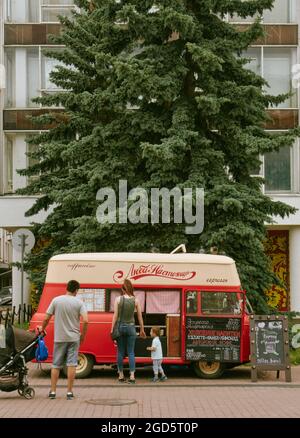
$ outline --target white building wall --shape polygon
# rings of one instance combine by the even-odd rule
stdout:
[[[290,236],[289,242],[290,254],[290,302],[291,310],[295,311],[300,312],[300,227],[294,227],[290,229],[289,237]]]

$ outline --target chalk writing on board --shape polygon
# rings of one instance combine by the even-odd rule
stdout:
[[[284,354],[283,347],[284,343],[283,334],[283,326],[282,321],[260,321],[255,321],[255,340],[256,364],[268,364],[273,365],[280,364],[284,362]]]
[[[241,322],[240,318],[188,317],[186,321],[186,360],[209,360],[227,362],[240,362]]]

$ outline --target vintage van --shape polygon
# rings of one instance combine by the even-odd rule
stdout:
[[[57,255],[50,259],[44,287],[37,312],[33,315],[30,325],[31,330],[42,324],[47,308],[54,297],[65,293],[68,281],[72,279],[79,281],[81,287],[78,295],[85,303],[89,312],[89,324],[86,338],[80,349],[77,377],[87,377],[95,365],[116,363],[116,346],[110,337],[114,300],[120,293],[122,283],[125,278],[131,279],[135,289],[135,294],[141,305],[147,339],[137,338],[135,354],[137,365],[151,364],[150,352],[145,348],[151,344],[150,327],[154,325],[160,326],[163,351],[165,364],[192,365],[198,377],[211,378],[219,377],[226,367],[231,367],[249,361],[249,313],[247,309],[245,292],[241,288],[240,281],[234,260],[226,256],[185,253],[170,254],[154,253],[84,253]],[[47,328],[47,344],[49,348],[49,363],[52,359],[53,345],[53,329],[54,317]]]

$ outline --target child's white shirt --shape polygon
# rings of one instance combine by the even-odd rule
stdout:
[[[157,336],[153,338],[152,343],[152,347],[155,347],[156,350],[155,351],[151,351],[151,358],[157,360],[164,358],[163,357],[162,352],[162,348],[160,340],[158,336]]]

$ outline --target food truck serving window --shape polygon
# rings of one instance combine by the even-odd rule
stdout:
[[[105,289],[91,288],[88,288],[84,289],[79,289],[77,296],[80,299],[84,302],[87,309],[87,311],[100,311],[104,312],[105,310]]]
[[[242,300],[240,298],[240,294],[233,292],[201,292],[201,308],[203,314],[235,314],[237,315],[241,313]]]

